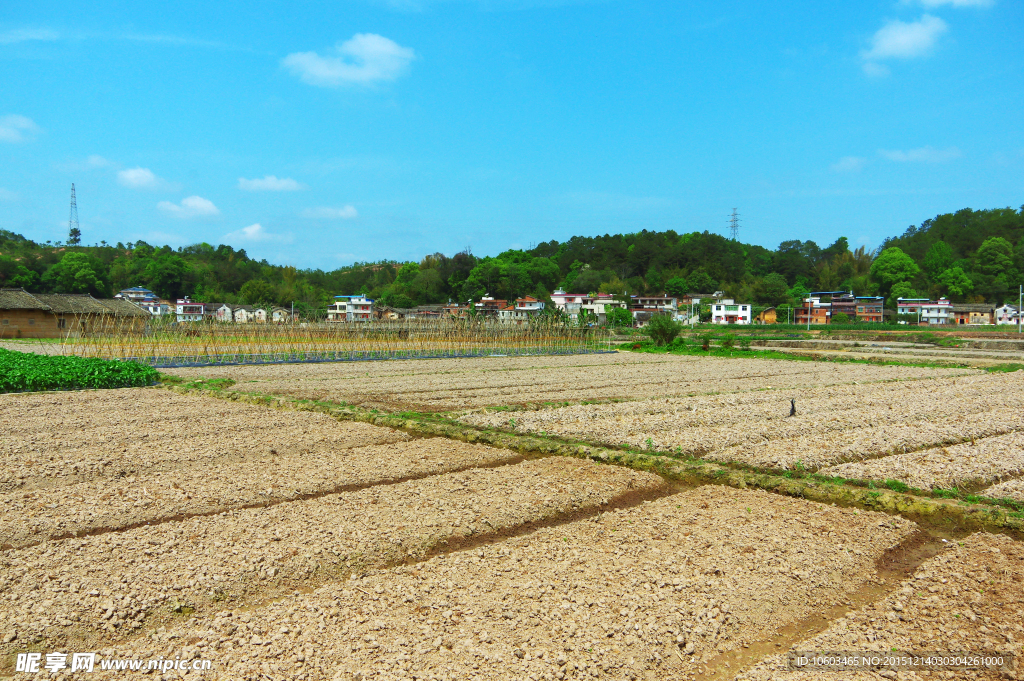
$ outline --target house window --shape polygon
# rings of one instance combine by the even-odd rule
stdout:
[[[35,323],[35,319],[33,318],[29,318],[28,320],[28,324],[30,325],[34,325]]]
[[[58,319],[57,327],[62,329],[65,328],[66,322],[65,318],[62,317]]]
[[[2,321],[2,325],[9,325],[9,319],[3,319]]]

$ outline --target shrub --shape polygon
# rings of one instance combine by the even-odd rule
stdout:
[[[701,337],[701,344],[702,350],[706,351],[710,351],[711,335],[706,334]]]
[[[608,309],[606,313],[607,324],[615,328],[628,327],[632,326],[633,318],[629,310],[617,307]]]
[[[147,385],[157,382],[158,374],[156,369],[133,362],[87,358],[39,355],[0,349],[0,392],[10,392],[135,387]]]
[[[735,346],[735,342],[736,338],[733,334],[728,334],[722,338],[721,342],[721,346],[725,349],[731,349]]]
[[[646,329],[647,333],[657,345],[662,346],[672,342],[678,335],[682,329],[682,325],[672,320],[670,316],[666,315],[654,315],[648,323]]]
[[[831,322],[833,324],[840,324],[847,325],[851,323],[850,317],[846,313],[840,312],[832,315]]]

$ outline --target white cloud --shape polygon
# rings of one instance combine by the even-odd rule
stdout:
[[[0,116],[0,142],[11,142],[13,143],[25,141],[41,129],[29,118],[21,115],[11,114],[12,115]]]
[[[152,189],[165,185],[164,181],[147,168],[137,167],[123,170],[117,173],[118,182],[125,187],[147,189]]]
[[[891,21],[876,32],[872,39],[871,49],[862,52],[861,56],[867,61],[873,61],[890,58],[912,58],[926,55],[930,52],[938,38],[948,30],[947,24],[940,18],[925,14],[917,21],[907,23],[899,20]]]
[[[301,213],[302,217],[314,219],[352,219],[358,216],[357,210],[351,205],[346,205],[340,208],[328,207],[319,207],[306,209]]]
[[[846,156],[841,158],[838,162],[834,163],[830,167],[833,172],[858,172],[863,168],[866,163],[866,159],[862,157],[850,156]]]
[[[890,75],[891,71],[888,67],[882,64],[878,64],[873,62],[865,62],[863,65],[863,69],[866,75],[873,77],[884,77]]]
[[[102,156],[96,155],[91,155],[85,160],[85,165],[90,168],[98,168],[111,166],[113,164]]]
[[[314,52],[302,52],[290,54],[281,63],[305,83],[323,87],[337,87],[353,84],[369,85],[381,81],[391,81],[403,74],[416,55],[412,49],[404,47],[385,37],[373,34],[356,34],[351,39],[337,44],[335,48],[337,55],[322,56]]]
[[[908,150],[879,150],[880,155],[889,160],[899,162],[914,162],[937,163],[945,162],[958,158],[962,155],[960,150],[955,147],[950,147],[946,149],[936,149],[930,146],[926,146],[920,148]]]
[[[273,241],[284,242],[291,241],[289,237],[270,233],[266,231],[260,223],[256,223],[224,235],[222,239],[226,242],[232,241],[237,242],[266,242]]]
[[[18,194],[4,188],[0,187],[0,201],[16,201],[18,198]]]
[[[15,29],[0,33],[0,44],[11,44],[29,41],[53,41],[58,40],[60,36],[57,32],[47,29]]]
[[[262,178],[252,179],[238,178],[238,188],[248,191],[294,191],[308,188],[291,178],[278,178],[272,175],[267,175]]]
[[[190,196],[182,200],[180,205],[172,203],[168,201],[162,201],[157,204],[157,208],[175,217],[182,218],[207,217],[218,215],[221,213],[212,202],[204,198],[197,196]]]

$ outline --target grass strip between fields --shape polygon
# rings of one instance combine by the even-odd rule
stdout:
[[[797,361],[833,362],[926,368],[974,367],[989,372],[1012,372],[1024,369],[1024,363],[1004,363],[976,366],[967,360],[908,361],[886,356],[875,358],[844,357],[833,354],[824,355],[819,353],[762,349],[745,344],[736,347],[732,339],[727,339],[726,344],[721,344],[722,339],[716,339],[720,344],[708,344],[706,349],[699,340],[696,344],[688,344],[682,339],[677,339],[668,345],[660,346],[649,340],[625,342],[618,345],[617,350],[649,354],[664,354],[706,357],[764,359],[773,359]]]
[[[748,468],[735,468],[700,459],[678,457],[668,453],[615,449],[555,438],[516,434],[498,430],[472,427],[431,414],[412,412],[389,413],[342,404],[255,393],[224,390],[199,380],[185,384],[164,384],[165,388],[184,394],[192,393],[280,409],[320,412],[338,419],[355,420],[416,433],[505,448],[525,453],[577,457],[654,472],[668,479],[688,484],[720,484],[743,489],[753,488],[803,499],[895,514],[948,531],[987,530],[1024,534],[1024,507],[1011,500],[994,500],[974,495],[962,496],[953,491],[941,490],[930,495],[899,484],[876,487],[874,483],[790,472],[790,476]]]

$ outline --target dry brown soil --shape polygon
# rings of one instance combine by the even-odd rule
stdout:
[[[489,358],[448,360],[421,360],[182,369],[167,370],[181,377],[230,378],[238,382],[234,390],[255,391],[393,410],[447,411],[488,406],[611,400],[757,390],[768,386],[795,388],[869,381],[896,380],[928,376],[978,373],[970,369],[926,369],[911,367],[854,365],[750,359],[705,358],[684,356],[613,353],[551,357]]]

